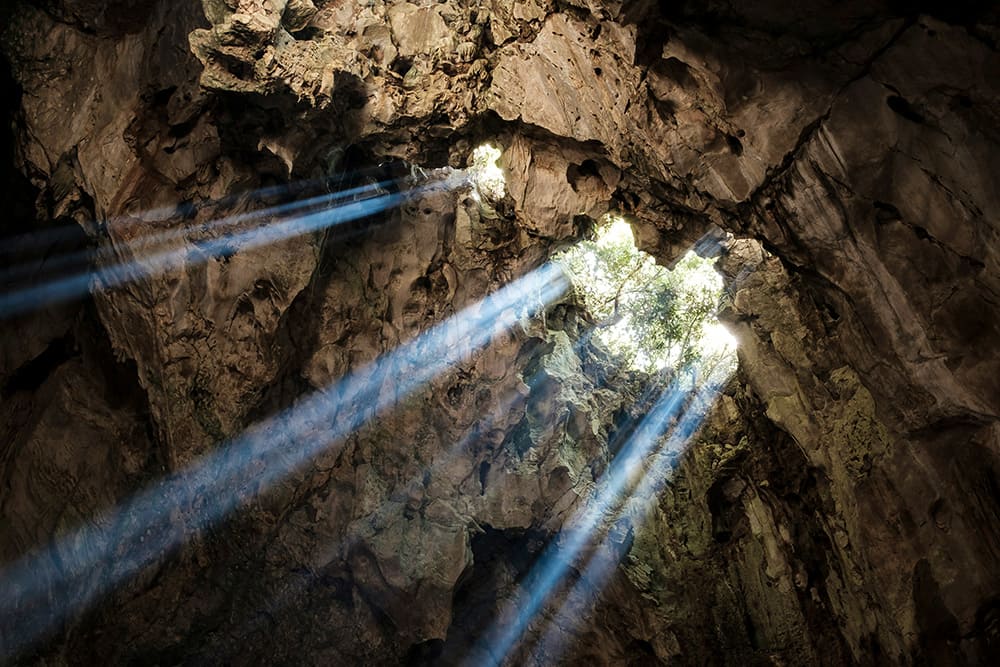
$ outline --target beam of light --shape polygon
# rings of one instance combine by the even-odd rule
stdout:
[[[396,484],[390,492],[383,494],[385,498],[390,499],[416,484],[422,484],[426,475],[435,476],[439,470],[446,469],[460,456],[465,449],[479,437],[490,432],[501,418],[509,416],[510,411],[519,399],[530,400],[530,392],[526,397],[514,388],[506,392],[498,403],[488,408],[486,416],[471,424],[464,436],[441,455],[435,456],[431,465],[419,471],[405,481]],[[279,615],[310,589],[316,577],[313,567],[307,565],[308,571],[278,592],[265,596],[267,615],[257,615],[242,625],[236,636],[246,636],[261,629],[261,624],[271,617]],[[327,564],[335,559],[343,543],[338,541],[324,547],[321,551],[309,558],[310,563]],[[574,354],[580,356],[590,340],[595,329],[590,327],[573,346]],[[386,500],[360,521],[391,510],[391,500]],[[647,387],[637,402],[640,406],[647,406],[655,396],[651,387]],[[537,377],[545,370],[541,366],[528,378],[524,378],[523,383],[530,388]],[[595,385],[595,390],[607,386],[612,377],[606,376]],[[619,429],[625,432],[635,425],[631,416]],[[474,467],[470,474],[476,473]]]
[[[644,500],[657,498],[663,487],[669,480],[673,459],[684,451],[699,428],[731,374],[729,367],[718,367],[709,371],[709,378],[693,397],[684,413],[666,440],[660,445],[640,480],[628,498],[623,498],[619,509],[606,522],[612,526],[629,517],[629,498]],[[564,638],[560,634],[567,633],[584,620],[578,613],[572,613],[565,607],[575,599],[580,599],[589,591],[596,595],[602,590],[623,553],[616,556],[610,548],[607,553],[602,553],[598,545],[590,556],[583,571],[576,582],[562,597],[563,605],[548,622],[548,628],[532,650],[532,654],[544,664],[558,664],[566,647]],[[638,531],[646,517],[646,512],[640,511],[632,516],[630,530],[634,533]]]
[[[653,407],[643,418],[632,435],[616,456],[605,472],[592,501],[578,511],[560,537],[558,545],[555,540],[546,548],[525,579],[525,595],[514,604],[508,606],[473,648],[466,665],[500,665],[553,591],[565,577],[572,563],[583,549],[590,543],[604,516],[617,502],[633,477],[637,466],[651,450],[669,422],[676,417],[686,398],[686,392],[675,382],[665,390]]]
[[[246,250],[260,247],[370,216],[398,206],[406,200],[438,187],[455,188],[455,179],[438,184],[425,185],[403,192],[387,194],[341,204],[335,207],[312,212],[225,236],[196,243],[194,248],[185,247],[161,251],[136,259],[54,280],[35,286],[0,295],[0,317],[11,317],[36,309],[76,299],[89,293],[92,283],[99,289],[107,290],[124,285],[141,277],[153,275],[186,265],[205,262],[210,257],[231,255],[235,249]]]
[[[405,481],[396,484],[391,492],[384,494],[386,500],[359,521],[366,521],[382,513],[392,510],[390,499],[417,484],[422,484],[425,475],[434,475],[439,470],[448,468],[477,437],[490,431],[501,417],[505,417],[521,395],[517,390],[509,390],[498,404],[490,408],[487,417],[469,426],[468,432],[440,456],[435,457],[431,465],[416,473]],[[254,618],[241,624],[240,628],[232,632],[235,636],[244,637],[262,629],[260,625],[272,618],[278,616],[309,591],[318,577],[313,564],[326,565],[335,559],[343,543],[337,541],[327,545],[308,559],[307,571],[302,575],[296,570],[297,579],[280,590],[264,596],[267,614],[254,613]],[[259,612],[259,608],[247,611]]]
[[[260,423],[226,445],[217,448],[190,467],[163,480],[111,510],[91,519],[90,523],[25,556],[0,573],[0,653],[13,656],[41,639],[75,614],[91,605],[125,580],[166,557],[193,536],[213,527],[230,513],[311,461],[314,457],[341,444],[353,432],[528,317],[533,317],[566,293],[568,282],[559,267],[547,263],[324,389],[305,398],[291,409]]]
[[[721,253],[728,242],[733,238],[732,234],[718,228],[714,228],[702,236],[693,245],[691,250],[701,257],[707,259],[716,258]]]
[[[102,224],[126,228],[143,223],[163,220],[180,215],[186,216],[204,207],[231,205],[250,198],[262,198],[300,192],[314,185],[321,184],[321,180],[315,179],[304,182],[269,186],[230,195],[196,204],[180,203],[142,211],[103,220]],[[77,240],[82,229],[79,224],[73,223],[32,231],[2,239],[1,256],[33,250],[44,250],[61,242]],[[88,224],[97,225],[99,221],[92,221]]]
[[[139,255],[141,251],[161,246],[173,241],[184,240],[191,233],[219,232],[231,227],[251,222],[262,221],[268,218],[287,216],[311,209],[321,209],[349,198],[372,193],[388,187],[398,186],[400,182],[384,181],[296,201],[196,224],[141,235],[126,242],[124,247],[133,255]],[[0,272],[0,284],[9,283],[21,278],[36,277],[38,273],[56,274],[63,269],[88,265],[93,261],[116,259],[116,247],[110,242],[96,249],[84,249],[11,267]]]
[[[277,196],[296,196],[306,191],[367,176],[378,176],[386,171],[380,166],[335,174],[329,177],[272,185],[236,193],[198,203],[179,203],[120,216],[103,221],[105,225],[111,224],[124,229],[138,224],[162,220],[182,215],[186,217],[202,208],[228,206],[253,198],[260,199]],[[76,223],[36,230],[0,239],[0,257],[30,250],[45,249],[64,241],[77,241],[82,227]],[[95,220],[89,224],[98,224]]]
[[[534,382],[546,369],[540,365],[531,376],[521,380],[529,389],[527,397],[515,389],[508,390],[497,404],[488,407],[486,416],[471,424],[464,436],[442,454],[435,456],[431,465],[422,469],[406,480],[395,485],[391,491],[383,494],[386,500],[359,521],[367,520],[384,512],[393,511],[391,499],[415,485],[422,484],[426,475],[435,476],[438,471],[449,468],[465,449],[479,437],[490,432],[501,418],[509,416],[510,411],[519,399],[530,400],[530,389]],[[262,629],[262,624],[271,618],[279,615],[310,590],[317,576],[312,565],[306,565],[307,571],[289,584],[265,596],[267,614],[255,613],[254,618],[243,623],[235,635],[243,637]],[[307,559],[312,564],[327,564],[334,560],[343,544],[341,541],[335,541]],[[579,357],[588,345],[597,328],[591,327],[573,344],[573,354]],[[657,396],[653,386],[648,386],[636,402],[640,409],[646,409]],[[636,420],[630,416],[618,429],[619,434],[628,434],[635,426]],[[601,378],[595,386],[595,390],[608,386],[612,379],[610,374]],[[475,474],[476,468],[472,468],[470,474]]]

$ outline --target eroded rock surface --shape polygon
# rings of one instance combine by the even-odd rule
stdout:
[[[486,629],[535,584],[532,566],[550,545],[563,545],[618,453],[624,426],[648,412],[647,379],[625,371],[587,336],[588,318],[568,295],[532,318],[520,309],[495,318],[511,325],[482,345],[462,337],[447,371],[405,392],[424,361],[390,354],[542,264],[611,209],[630,216],[640,246],[668,265],[700,238],[722,239],[719,265],[728,286],[722,317],[740,337],[740,367],[689,448],[671,457],[653,491],[635,494],[570,568],[574,582],[527,627],[511,664],[989,664],[1000,658],[1000,408],[998,14],[986,3],[756,3],[742,10],[723,3],[380,2],[277,0],[136,3],[62,0],[3,9],[9,198],[9,261],[29,268],[2,276],[9,290],[30,283],[51,263],[57,235],[102,274],[125,261],[135,270],[122,284],[94,281],[85,297],[8,317],[0,343],[2,559],[7,565],[62,537],[34,563],[44,603],[0,609],[0,648],[24,663],[445,664],[499,659],[479,643]],[[256,244],[253,229],[280,229],[288,204],[348,189],[386,204],[336,226],[307,229],[277,243]],[[165,493],[145,535],[133,517],[105,513],[161,480],[176,480],[212,460],[193,492]],[[462,176],[470,153],[483,140],[500,145],[507,193],[500,201],[480,196]],[[259,444],[231,479],[220,462],[248,426],[263,422]],[[336,394],[344,377],[380,379],[371,392]],[[134,547],[146,560],[128,577],[112,561]],[[73,572],[73,553],[101,554],[102,567]],[[203,518],[212,502],[237,507],[215,526]],[[91,523],[101,538],[67,547],[65,539]],[[168,240],[169,262],[145,251],[153,237]],[[27,648],[18,642],[36,623],[51,629]],[[0,587],[9,601],[24,593],[7,579]],[[306,442],[323,444],[293,466]],[[94,593],[88,613],[71,606]],[[587,563],[605,564],[600,582]]]

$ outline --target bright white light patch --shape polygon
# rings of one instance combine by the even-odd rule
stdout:
[[[497,163],[502,153],[501,149],[488,144],[484,144],[473,150],[468,170],[470,179],[475,187],[474,194],[478,197],[484,197],[488,200],[497,201],[503,198],[505,194],[505,181],[503,172]]]
[[[606,243],[617,243],[625,241],[635,246],[634,235],[630,226],[622,216],[611,216],[609,224],[601,230],[598,236],[599,241]]]
[[[714,323],[712,324],[706,324],[703,328],[702,341],[703,347],[710,357],[719,354],[730,353],[736,349],[737,345],[737,339],[720,323]]]

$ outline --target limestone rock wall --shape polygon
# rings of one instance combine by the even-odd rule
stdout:
[[[725,3],[392,2],[237,0],[151,4],[63,1],[3,9],[11,166],[4,166],[12,209],[4,235],[46,230],[93,254],[96,269],[135,261],[136,279],[86,298],[7,318],[0,347],[2,559],[9,564],[55,536],[65,536],[162,477],[182,474],[268,415],[290,415],[272,424],[273,451],[224,490],[242,508],[214,530],[199,524],[199,502],[175,497],[161,529],[183,547],[161,553],[88,612],[57,619],[58,608],[113,579],[110,567],[66,591],[51,584],[51,608],[4,625],[0,646],[11,647],[26,624],[56,621],[54,633],[16,658],[24,663],[451,663],[469,654],[479,634],[530,581],[531,564],[586,500],[615,453],[615,424],[643,412],[642,379],[622,372],[585,337],[586,319],[570,299],[528,319],[378,416],[364,400],[339,402],[335,413],[299,414],[306,400],[538,266],[612,208],[631,216],[640,245],[667,265],[706,233],[725,240],[719,265],[728,282],[724,316],[739,336],[741,368],[692,446],[672,464],[657,495],[636,497],[595,555],[611,565],[607,583],[568,591],[562,613],[547,607],[510,658],[516,663],[793,664],[987,664],[1000,653],[998,298],[998,15],[981,3],[756,3],[742,10]],[[430,183],[445,183],[347,224],[258,247],[248,240],[218,250],[224,232],[281,222],[274,207],[333,188],[368,188],[385,196]],[[264,485],[262,467],[296,445],[298,422],[365,424],[274,484]],[[485,202],[450,178],[483,139],[501,145],[507,197]],[[184,262],[156,268],[137,249],[147,233],[167,234]],[[52,260],[18,236],[7,257],[43,268]],[[417,367],[399,363],[375,393],[392,397]],[[57,549],[37,566],[52,582],[64,566]]]

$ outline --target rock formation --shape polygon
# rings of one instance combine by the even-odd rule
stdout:
[[[12,664],[935,664],[991,664],[1000,659],[1000,38],[1000,11],[986,2],[703,2],[275,0],[49,0],[3,8],[4,127],[4,334],[0,341],[0,654]],[[627,215],[641,247],[667,266],[706,234],[716,240],[727,295],[720,315],[740,339],[739,368],[688,445],[566,564],[571,579],[504,653],[488,642],[535,587],[544,555],[563,549],[636,424],[655,409],[650,378],[623,369],[587,336],[587,314],[563,290],[535,303],[503,304],[504,286],[521,284],[610,210]],[[479,196],[463,171],[475,145],[501,146],[506,194],[497,200]],[[88,268],[80,293],[29,292],[44,276],[71,277]],[[351,215],[333,225],[321,205],[287,217],[304,200],[327,202],[344,191]],[[283,235],[290,219],[326,221]]]

